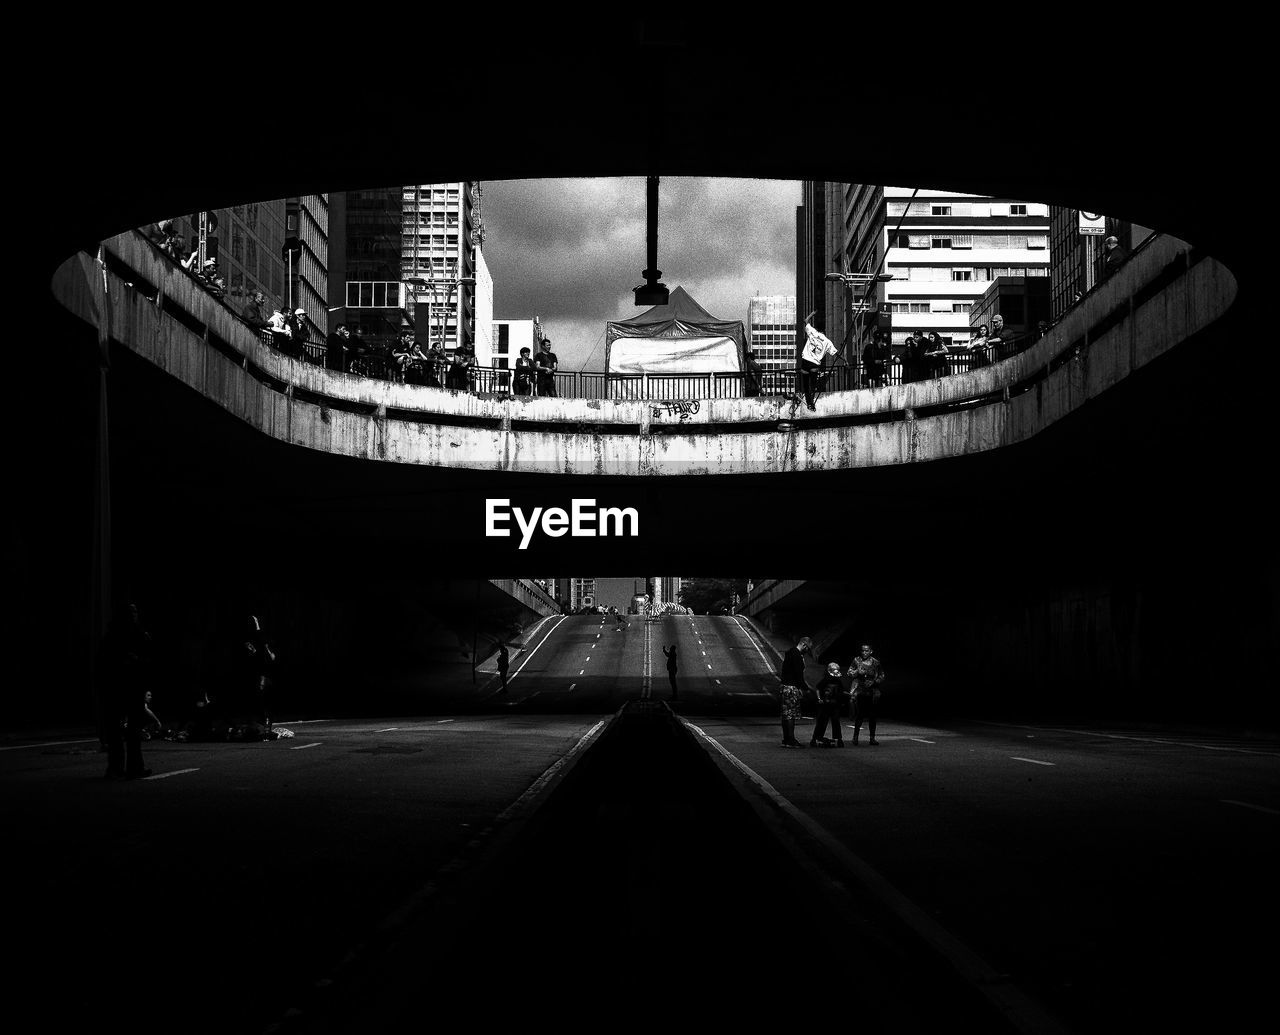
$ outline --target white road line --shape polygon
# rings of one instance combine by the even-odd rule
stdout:
[[[303,745],[294,746],[289,749],[293,750],[301,750],[317,746],[319,746],[324,742],[314,742],[309,744]]]
[[[580,671],[579,675],[581,676],[584,674],[585,670],[584,668],[584,670],[580,670]]]
[[[318,719],[289,721],[287,725],[291,726],[313,723],[332,721],[331,719],[323,718]]]
[[[1017,760],[1044,766],[1052,766],[1056,765],[1055,763],[1016,756],[1010,756],[1012,760]]]
[[[711,663],[708,663],[707,666],[708,669],[712,668],[712,667]]]
[[[30,748],[36,748],[82,744],[97,743],[97,740],[73,740],[75,741],[51,742],[47,742],[32,744],[23,744],[0,747],[0,751],[6,751]]]
[[[576,683],[572,683],[569,687],[569,691],[572,692],[576,687]]]
[[[861,884],[879,898],[882,903],[950,962],[959,974],[996,1005],[1017,1031],[1047,1034],[1064,1032],[1062,1025],[1048,1016],[1038,1004],[1010,982],[1007,975],[999,971],[943,927],[931,916],[899,891],[877,871],[847,848],[823,827],[781,795],[776,789],[700,728],[682,718],[681,722],[709,744],[779,807],[824,845]]]
[[[930,744],[935,744],[936,742],[929,740],[921,738],[915,737],[908,737],[904,739],[916,741],[921,743]]]
[[[514,679],[518,677],[527,663],[546,641],[559,625],[564,621],[567,616],[560,616],[559,620],[551,627],[534,648],[522,661],[519,667],[512,673],[508,677],[507,681],[508,687]],[[548,619],[543,618],[544,622]]]
[[[379,733],[395,731],[399,729],[398,727],[392,727],[381,730],[375,731]]]
[[[156,780],[199,771],[198,767],[172,771],[156,774],[143,778],[146,781]]]
[[[590,656],[587,656],[586,658],[586,662],[588,662],[591,660]]]
[[[1240,801],[1225,799],[1220,799],[1224,803],[1231,804],[1272,815],[1280,815],[1280,810],[1277,810]]]
[[[437,720],[437,724],[450,723],[456,721],[450,717],[445,719]]]
[[[1280,757],[1276,752],[1189,742],[1156,738],[1104,733],[1099,731],[1063,728],[1043,727],[982,721],[981,724],[1010,728],[1034,729],[1044,732],[1052,732],[1083,736],[1089,736],[1173,746],[1189,747],[1219,751],[1257,755],[1268,757]]]
[[[715,681],[718,685],[722,685],[721,682],[721,680],[717,679]]]
[[[743,625],[741,616],[734,616],[739,627],[757,652],[766,666],[766,670],[771,673],[774,671],[774,666],[764,654],[756,640],[749,630],[749,627]]]

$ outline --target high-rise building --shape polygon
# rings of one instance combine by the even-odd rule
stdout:
[[[300,246],[292,268],[288,305],[305,310],[304,322],[312,341],[323,342],[328,332],[328,258],[329,202],[328,194],[292,197],[286,200],[286,235],[297,238]],[[287,262],[286,274],[290,273]]]
[[[476,181],[456,181],[446,183],[407,185],[401,191],[401,279],[409,283],[407,310],[422,339],[438,340],[443,331],[444,346],[449,353],[463,344],[476,348],[483,343],[477,337],[478,325],[487,333],[492,321],[492,283],[479,252],[483,242],[483,225],[478,211],[482,188]],[[478,310],[481,290],[487,291],[489,313],[483,319]],[[450,296],[449,284],[469,278],[475,282],[459,284]],[[488,362],[477,353],[477,362],[484,365]]]
[[[748,343],[757,360],[766,372],[793,369],[796,363],[797,303],[796,295],[781,296],[756,296],[749,300],[747,326]]]
[[[513,368],[522,348],[530,348],[530,358],[539,350],[538,340],[535,336],[535,320],[497,320],[492,322],[491,339],[492,358],[491,365],[503,369]]]
[[[1048,205],[929,189],[889,187],[867,184],[844,184],[842,206],[825,205],[829,227],[843,240],[841,250],[831,252],[829,272],[885,274],[895,279],[856,288],[851,300],[840,282],[828,282],[828,301],[835,294],[846,307],[851,301],[869,305],[869,314],[849,318],[849,338],[859,352],[877,327],[889,332],[893,344],[900,347],[909,333],[935,331],[949,344],[963,344],[970,339],[969,313],[993,279],[1000,277],[1047,277],[1050,263]]]
[[[394,340],[402,329],[409,326],[401,277],[401,187],[334,193],[329,196],[329,250],[328,287],[331,327],[342,321],[359,330],[368,342],[384,345]]]

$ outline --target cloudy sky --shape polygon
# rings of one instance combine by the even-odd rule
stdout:
[[[484,181],[482,206],[486,232],[484,254],[494,281],[494,316],[498,319],[540,319],[564,370],[603,369],[605,322],[638,315],[632,289],[644,282],[645,254],[646,187],[644,177]],[[658,265],[667,288],[681,286],[718,319],[746,321],[748,300],[755,294],[794,294],[795,212],[802,195],[797,181],[671,177],[660,180]]]

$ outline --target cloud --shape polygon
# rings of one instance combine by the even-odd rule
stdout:
[[[504,320],[540,317],[565,369],[602,369],[604,324],[638,314],[631,289],[642,283],[646,258],[646,203],[643,177],[488,181],[484,183],[485,257],[494,280],[495,316]],[[660,184],[658,266],[669,289],[681,285],[717,318],[745,320],[748,301],[754,294],[794,294],[795,210],[800,201],[800,184],[794,181],[664,177]]]

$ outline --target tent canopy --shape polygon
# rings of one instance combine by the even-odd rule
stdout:
[[[745,330],[742,321],[722,321],[711,315],[678,285],[671,291],[668,304],[655,306],[630,320],[608,323],[606,335],[606,370],[613,373],[659,373],[668,374],[722,372],[741,372],[745,342]]]

